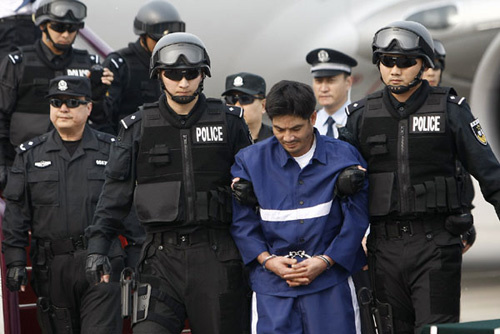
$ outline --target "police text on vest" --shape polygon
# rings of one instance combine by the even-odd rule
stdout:
[[[410,120],[410,133],[423,133],[440,132],[444,132],[444,123],[441,115],[435,114],[429,114],[425,115],[413,115]]]
[[[195,128],[195,143],[207,143],[220,142],[224,142],[225,138],[224,133],[224,127],[220,125],[212,125],[208,126],[200,126]]]

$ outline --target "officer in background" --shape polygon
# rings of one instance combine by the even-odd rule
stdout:
[[[434,66],[433,41],[427,29],[419,23],[409,21],[393,22],[376,32],[372,45],[374,62],[378,67],[386,88],[348,106],[347,133],[342,135],[356,145],[367,161],[370,186],[370,215],[371,230],[368,240],[369,267],[374,279],[375,293],[378,300],[391,305],[394,321],[394,333],[417,333],[419,328],[428,323],[459,322],[462,246],[459,235],[470,228],[472,220],[463,197],[462,183],[456,169],[456,159],[479,181],[485,199],[495,207],[497,214],[500,214],[500,166],[489,145],[478,121],[472,114],[465,100],[455,95],[453,88],[431,87],[422,77],[425,68]]]
[[[345,126],[347,119],[345,112],[345,107],[350,104],[350,99],[349,94],[353,82],[351,74],[352,68],[357,65],[357,61],[349,56],[341,52],[331,49],[321,48],[310,51],[306,57],[306,61],[312,66],[311,71],[313,78],[313,82],[312,86],[315,94],[316,99],[322,107],[317,113],[317,120],[315,126],[319,131],[321,135],[325,135],[337,138],[338,136],[337,126]]]
[[[104,168],[108,160],[110,147],[115,138],[110,135],[91,129],[86,123],[92,109],[90,80],[86,77],[62,76],[51,80],[49,89],[50,107],[50,119],[55,129],[21,144],[16,150],[17,154],[4,194],[6,201],[6,209],[3,224],[4,239],[2,245],[7,271],[6,285],[12,291],[24,291],[27,281],[25,249],[29,244],[31,230],[31,258],[33,267],[32,286],[38,298],[37,307],[38,320],[43,333],[121,333],[122,321],[119,310],[120,300],[120,291],[117,283],[106,285],[89,285],[85,278],[84,266],[87,254],[84,230],[91,221],[104,181]],[[119,255],[121,248],[116,238],[112,255]],[[119,272],[122,259],[116,256],[113,262]]]
[[[84,25],[84,19],[86,15],[86,6],[81,2],[74,0],[42,0],[34,16],[35,23],[42,32],[42,39],[29,46],[21,47],[20,51],[10,54],[0,62],[0,188],[4,189],[7,166],[11,166],[14,155],[14,147],[33,137],[49,131],[50,121],[48,115],[49,106],[48,101],[44,98],[47,93],[49,81],[54,77],[63,75],[88,76],[93,65],[98,65],[100,69],[92,74],[92,98],[94,102],[94,111],[89,118],[95,127],[104,129],[109,122],[104,111],[102,102],[108,86],[113,79],[113,74],[107,69],[102,70],[100,66],[98,57],[83,50],[74,49],[72,45],[79,31]]]
[[[266,84],[264,78],[255,74],[244,72],[233,74],[226,77],[225,91],[222,93],[228,105],[236,105],[244,110],[244,118],[248,126],[254,142],[257,142],[272,136],[273,134],[272,128],[262,122],[262,117],[265,112],[266,98]]]
[[[440,40],[433,39],[434,47],[434,68],[427,68],[424,72],[422,78],[423,79],[428,81],[430,86],[441,86],[442,76],[445,66],[445,62],[446,52],[444,46]],[[468,204],[471,211],[474,207],[472,203],[475,193],[474,188],[470,174],[466,172],[461,164],[457,160],[457,174],[460,175],[463,180],[464,192],[464,199]],[[476,231],[473,225],[469,230],[462,235],[462,240],[464,244],[463,254],[465,254],[472,246],[476,238]]]
[[[133,202],[139,219],[146,231],[147,235],[138,269],[136,297],[140,307],[132,312],[134,333],[181,333],[187,315],[193,333],[243,333],[248,324],[245,318],[245,284],[242,278],[242,261],[228,230],[232,220],[230,187],[231,181],[230,169],[237,151],[251,144],[251,139],[240,108],[224,105],[220,99],[208,99],[202,94],[204,79],[210,75],[210,60],[203,43],[198,37],[188,33],[179,32],[166,35],[156,45],[151,58],[151,76],[159,79],[164,93],[156,103],[146,104],[137,112],[125,118],[106,170],[106,180],[94,219],[95,226],[89,227],[89,254],[86,267],[87,277],[91,283],[107,280],[109,266],[107,257],[109,242],[117,233]]]
[[[20,46],[33,44],[41,35],[40,29],[33,24],[32,15],[36,6],[36,0],[3,0],[0,9],[0,59],[2,59],[8,54],[16,50]]]
[[[149,78],[149,63],[153,49],[160,38],[169,33],[185,31],[185,25],[175,7],[165,0],[156,0],[148,3],[141,7],[134,20],[134,33],[140,37],[133,43],[129,43],[128,47],[119,50],[108,55],[103,65],[109,68],[114,74],[114,80],[109,90],[109,95],[106,100],[108,111],[113,119],[113,126],[116,132],[121,119],[135,112],[140,105],[157,101],[161,94],[161,90],[156,79]]]

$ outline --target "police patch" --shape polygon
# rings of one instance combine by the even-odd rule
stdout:
[[[410,116],[410,133],[445,133],[445,123],[446,125],[444,114],[434,113],[435,114],[415,115]]]
[[[484,132],[483,131],[478,119],[475,119],[474,121],[470,123],[470,126],[477,140],[482,144],[486,146],[488,143]]]
[[[42,161],[35,162],[34,165],[39,168],[44,168],[49,166],[53,163],[50,161],[46,161],[42,160]]]
[[[213,125],[199,125],[193,128],[193,142],[197,144],[225,143],[227,137],[226,132],[227,132],[226,128],[224,124],[215,124]]]

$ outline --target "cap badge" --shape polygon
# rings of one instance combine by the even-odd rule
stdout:
[[[58,90],[62,91],[66,91],[68,89],[68,85],[66,81],[64,80],[60,80],[58,83]]]
[[[324,50],[320,50],[318,53],[318,60],[323,63],[326,62],[328,62],[330,59],[328,52]]]
[[[243,83],[243,78],[241,76],[237,76],[234,80],[233,82],[233,86],[238,87],[239,87],[243,86],[244,82]]]

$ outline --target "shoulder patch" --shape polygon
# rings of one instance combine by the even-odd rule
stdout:
[[[138,121],[142,119],[142,109],[138,109],[140,110],[124,118],[120,121],[121,125],[126,129],[127,129],[131,126]]]
[[[353,103],[352,103],[346,107],[346,114],[349,116],[353,113],[362,108],[365,106],[365,99],[357,101]]]
[[[11,62],[15,65],[21,63],[23,58],[23,53],[19,51],[16,51],[16,52],[8,54],[8,56]]]
[[[31,149],[46,141],[48,136],[46,135],[41,135],[25,142],[16,147],[16,153],[20,154],[26,152]]]
[[[456,104],[461,105],[466,101],[465,97],[461,97],[454,95],[449,95],[448,97],[448,101]]]
[[[115,136],[108,133],[100,132],[98,133],[97,134],[97,138],[101,141],[108,143],[112,143],[116,141],[116,137]]]
[[[483,131],[478,119],[476,119],[469,124],[473,133],[475,137],[479,142],[480,143],[485,146],[488,144],[485,133]]]

